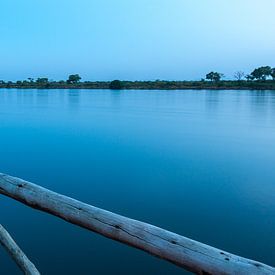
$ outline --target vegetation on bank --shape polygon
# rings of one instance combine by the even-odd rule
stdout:
[[[200,81],[166,81],[162,80],[150,81],[122,81],[118,80],[110,81],[87,81],[81,82],[81,78],[78,74],[70,75],[66,81],[63,80],[59,81],[52,81],[45,77],[36,79],[28,78],[27,80],[14,82],[10,81],[6,82],[2,80],[0,82],[0,88],[38,89],[111,89],[115,90],[128,89],[153,90],[165,90],[188,89],[233,89],[240,90],[245,89],[268,90],[275,90],[275,68],[271,68],[270,66],[264,66],[255,69],[248,75],[241,71],[236,72],[234,76],[235,80],[223,80],[224,76],[223,74],[216,72],[211,72],[206,75],[205,79],[201,79]]]

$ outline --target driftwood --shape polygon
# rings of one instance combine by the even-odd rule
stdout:
[[[12,238],[10,235],[2,225],[0,225],[0,243],[7,251],[25,275],[38,275],[40,274],[34,265],[27,257]]]
[[[66,221],[100,234],[104,236],[142,250],[198,274],[259,274],[275,274],[274,268],[258,262],[237,256],[176,234],[143,222],[138,221],[109,212],[92,206],[46,189],[26,181],[6,175],[0,173],[0,193],[23,203],[31,207],[54,215]]]

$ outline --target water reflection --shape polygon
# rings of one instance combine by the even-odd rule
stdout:
[[[36,92],[36,104],[38,104],[40,106],[47,106],[49,103],[49,98],[50,90],[42,89],[37,89]],[[27,92],[23,90],[22,92],[21,90],[22,93]]]
[[[4,172],[30,180],[57,191],[95,205],[130,217],[149,222],[225,250],[274,265],[275,227],[275,169],[275,93],[270,91],[137,91],[55,90],[0,90],[0,172]],[[6,225],[45,274],[147,274],[170,275],[183,274],[182,270],[137,251],[97,236],[30,209],[10,200],[0,198],[1,221]],[[12,265],[2,260],[0,269],[6,274],[14,274]],[[93,266],[89,263],[93,254]]]
[[[265,91],[251,91],[250,94],[251,104],[250,104],[252,112],[253,112],[255,116],[260,115],[265,115],[269,108],[268,107],[269,102],[271,97],[269,92]]]
[[[81,95],[80,90],[76,89],[68,89],[70,90],[66,91],[67,95],[67,99],[68,105],[70,109],[70,110],[75,111],[77,111],[79,107],[79,104],[81,100]]]
[[[220,91],[213,90],[207,90],[209,91],[205,91],[205,99],[206,107],[209,111],[214,112],[216,111],[220,102],[220,98],[219,100],[220,95]]]

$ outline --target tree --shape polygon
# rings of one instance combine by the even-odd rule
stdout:
[[[67,83],[71,84],[74,83],[72,84],[78,83],[82,78],[78,75],[80,74],[76,74],[74,75],[70,75],[67,81]]]
[[[239,81],[240,81],[245,77],[245,73],[241,71],[237,71],[234,75],[234,78],[238,80]]]
[[[38,78],[36,81],[37,84],[48,84],[49,82],[48,78]]]
[[[271,76],[274,81],[275,79],[275,68],[272,68],[271,72]]]
[[[254,79],[261,80],[265,81],[267,78],[271,76],[272,72],[272,70],[270,66],[265,66],[257,68],[251,73],[251,75]]]
[[[7,88],[10,88],[13,83],[12,81],[8,81],[7,84]]]
[[[115,80],[111,82],[109,86],[110,89],[117,90],[121,90],[123,87],[123,85],[121,81],[119,80]]]
[[[206,75],[206,79],[212,81],[213,83],[213,81],[217,82],[220,81],[223,76],[223,74],[216,72],[211,72]]]
[[[254,77],[250,74],[249,74],[245,76],[246,80],[249,81],[253,81],[254,79]]]

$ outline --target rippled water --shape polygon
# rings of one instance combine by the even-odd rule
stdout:
[[[183,235],[237,254],[275,265],[275,91],[136,91],[42,90],[0,90],[0,172],[20,177],[102,208],[106,209],[168,229]],[[184,274],[179,268],[141,252],[66,223],[56,218],[23,206],[9,199],[0,197],[0,223],[5,225],[25,251],[36,264],[43,274]],[[21,274],[1,248],[0,253],[1,274]]]

